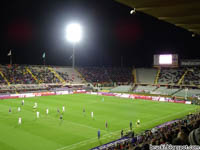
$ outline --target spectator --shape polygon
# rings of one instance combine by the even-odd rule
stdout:
[[[190,144],[191,145],[200,145],[200,128],[198,128],[193,130],[190,132],[188,139]]]

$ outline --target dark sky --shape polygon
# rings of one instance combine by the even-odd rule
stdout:
[[[13,55],[13,62],[17,64],[43,64],[42,57],[43,52],[46,51],[46,63],[50,65],[63,65],[70,66],[71,62],[70,57],[72,53],[72,44],[66,40],[65,29],[68,23],[74,22],[78,22],[82,25],[83,31],[83,39],[76,46],[76,65],[81,66],[120,66],[122,56],[123,58],[123,66],[132,66],[143,67],[152,66],[153,60],[153,54],[168,53],[179,54],[179,57],[183,59],[195,59],[200,57],[200,40],[199,36],[192,38],[191,33],[183,29],[175,27],[176,26],[157,20],[157,19],[139,12],[133,15],[130,15],[131,8],[118,3],[113,0],[43,0],[39,1],[35,0],[24,0],[14,1],[8,0],[1,4],[1,22],[0,26],[1,32],[1,44],[0,63],[5,64],[9,63],[9,58],[7,55],[10,49],[12,49]]]

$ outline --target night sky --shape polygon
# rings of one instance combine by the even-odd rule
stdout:
[[[1,4],[1,22],[0,26],[1,32],[1,43],[0,64],[9,64],[9,58],[7,55],[10,49],[12,49],[13,57],[13,63],[18,64],[43,64],[42,55],[44,51],[46,54],[46,64],[51,65],[60,65],[71,66],[71,61],[70,57],[72,54],[72,44],[66,40],[66,25],[72,22],[77,22],[81,24],[83,29],[83,39],[75,46],[76,54],[76,66],[120,66],[122,57],[123,59],[123,66],[151,67],[153,62],[153,54],[160,54],[169,53],[178,54],[181,59],[195,59],[200,58],[200,40],[199,36],[193,37],[191,35],[192,33],[168,23],[160,21],[157,19],[139,12],[133,15],[130,15],[130,8],[112,0],[43,0],[39,1],[33,0],[24,0],[14,1],[8,0]]]

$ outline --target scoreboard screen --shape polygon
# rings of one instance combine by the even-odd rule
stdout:
[[[154,67],[178,67],[178,55],[176,54],[162,54],[158,55],[154,55]]]
[[[159,55],[159,64],[162,65],[171,65],[172,63],[172,55],[168,54],[166,55]]]

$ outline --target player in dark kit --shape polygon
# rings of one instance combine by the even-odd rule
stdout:
[[[63,114],[61,114],[59,120],[60,118],[60,121],[59,125],[62,125],[63,121]]]
[[[123,130],[121,130],[121,137],[123,137]]]
[[[9,113],[11,113],[11,108],[9,108]]]
[[[100,130],[98,130],[98,141],[100,138]]]
[[[140,120],[137,120],[136,125],[137,127],[140,126]]]
[[[108,128],[108,124],[106,120],[105,125],[106,130]]]
[[[86,114],[85,113],[85,108],[83,108],[83,112],[84,118]]]
[[[60,120],[63,120],[63,115],[61,113],[60,117]]]
[[[132,130],[132,121],[130,121],[130,130]]]

